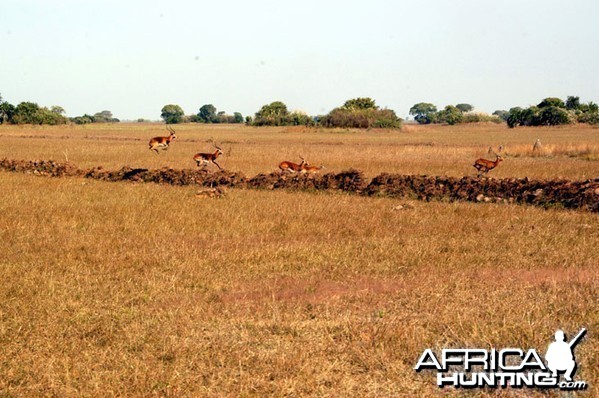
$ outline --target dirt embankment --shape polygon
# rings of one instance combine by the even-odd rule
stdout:
[[[466,177],[461,178],[432,176],[390,174],[384,173],[369,181],[365,179],[363,173],[357,170],[350,170],[339,173],[329,173],[321,175],[285,174],[278,172],[247,177],[241,173],[222,171],[213,173],[190,169],[179,170],[167,168],[149,170],[149,169],[124,167],[119,170],[111,171],[98,167],[86,170],[77,168],[73,163],[62,163],[49,160],[31,161],[1,159],[0,169],[10,171],[58,177],[65,176],[77,176],[107,181],[120,181],[149,182],[176,185],[197,185],[205,187],[228,187],[271,190],[278,189],[301,190],[337,190],[369,196],[383,196],[413,198],[427,201],[434,200],[523,203],[547,207],[561,207],[571,209],[581,209],[599,212],[599,179],[581,181],[555,180],[503,179]]]

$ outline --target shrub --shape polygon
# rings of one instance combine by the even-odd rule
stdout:
[[[74,117],[70,119],[71,121],[72,122],[76,124],[88,124],[93,123],[93,116],[85,114],[86,115]]]
[[[258,126],[281,126],[289,124],[288,116],[289,114],[287,107],[283,102],[279,101],[275,101],[267,105],[265,105],[256,113],[253,121],[253,125]]]
[[[401,119],[398,118],[393,110],[387,109],[377,109],[373,108],[361,109],[347,109],[342,107],[333,109],[330,113],[319,119],[322,126],[329,127],[354,128],[401,128]]]
[[[538,125],[544,125],[553,126],[557,125],[568,124],[572,122],[569,114],[566,110],[556,106],[548,106],[543,108],[539,111],[538,118]]]
[[[164,106],[161,111],[161,118],[168,124],[175,124],[183,122],[184,112],[180,106],[174,104],[170,104]]]
[[[349,110],[354,110],[375,109],[379,109],[376,105],[374,100],[368,97],[359,97],[353,99],[347,100],[342,107],[343,108]]]
[[[451,105],[447,105],[444,109],[438,113],[438,121],[441,123],[446,123],[450,125],[454,125],[462,122],[464,116],[461,110],[455,106]]]
[[[0,124],[7,123],[14,123],[13,119],[15,114],[16,107],[11,104],[5,101],[6,102],[0,102]]]
[[[40,108],[37,103],[27,102],[22,102],[17,105],[15,109],[15,113],[13,119],[17,124],[42,124],[42,120],[40,112]]]
[[[599,124],[599,112],[594,112],[592,113],[582,113],[578,116],[577,121],[581,123],[586,123],[594,125]]]
[[[540,103],[536,106],[539,108],[551,107],[566,108],[566,103],[565,105],[564,101],[559,98],[553,97],[550,97],[546,98]]]
[[[462,104],[457,104],[456,107],[457,108],[464,113],[470,112],[475,108],[471,105],[466,103],[460,103]]]
[[[501,119],[506,122],[509,115],[509,112],[504,110],[495,110],[492,115],[498,116]]]
[[[307,126],[311,126],[315,125],[315,120],[311,117],[305,113],[300,111],[295,111],[288,115],[288,123],[292,125],[301,126],[299,125]]]
[[[430,103],[425,103],[421,102],[416,104],[410,108],[409,113],[411,115],[415,115],[414,119],[420,124],[428,124],[436,122],[437,118],[437,110],[436,106]]]
[[[497,115],[490,115],[483,113],[473,112],[463,114],[462,123],[486,123],[490,122],[499,124],[505,122],[502,118]]]

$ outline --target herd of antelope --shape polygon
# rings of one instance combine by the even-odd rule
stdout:
[[[315,174],[324,168],[324,165],[316,166],[312,166],[300,155],[301,163],[297,164],[289,161],[284,161],[279,164],[279,168],[282,172]],[[223,154],[222,148],[212,142],[216,150],[213,152],[197,153],[192,157],[198,167],[205,169],[209,164],[213,164],[218,167],[219,170],[223,170],[221,166],[215,160]],[[170,143],[177,138],[175,131],[169,126],[166,127],[170,134],[169,136],[160,136],[151,138],[149,142],[149,149],[159,155],[159,149],[168,150]]]
[[[297,163],[286,161],[282,161],[278,167],[282,172],[293,173],[301,173],[314,174],[325,168],[324,165],[316,166],[312,166],[300,155],[301,162]],[[219,170],[223,170],[221,166],[215,161],[219,156],[223,155],[222,149],[213,142],[213,144],[216,150],[214,152],[200,153],[196,153],[193,158],[199,168],[205,169],[210,164],[217,166]],[[479,177],[484,174],[497,167],[503,158],[500,154],[504,146],[500,146],[497,154],[490,146],[489,153],[495,155],[496,159],[493,161],[482,158],[477,159],[473,165],[478,172],[477,176]],[[154,151],[159,154],[158,149],[167,150],[171,142],[177,138],[174,130],[169,126],[166,127],[170,134],[169,136],[161,136],[150,139],[149,144],[149,149]],[[538,139],[534,146],[541,145]]]

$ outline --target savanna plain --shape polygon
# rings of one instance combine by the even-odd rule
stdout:
[[[198,187],[99,181],[76,177],[56,178],[0,171],[0,397],[44,396],[53,397],[97,396],[168,397],[223,396],[557,396],[561,393],[542,390],[458,390],[437,388],[435,373],[413,371],[418,358],[426,348],[534,348],[543,354],[558,328],[571,337],[584,326],[589,332],[576,349],[577,378],[590,384],[582,396],[599,396],[599,217],[596,213],[500,203],[429,202],[338,193],[229,189],[222,198],[196,197]],[[314,165],[325,164],[323,172],[359,169],[369,178],[383,172],[453,176],[476,175],[472,163],[502,145],[504,161],[489,173],[491,177],[582,180],[599,177],[599,128],[582,126],[507,129],[504,125],[440,126],[405,125],[401,131],[253,127],[224,125],[176,125],[177,138],[159,155],[147,150],[150,137],[169,134],[161,124],[115,124],[79,126],[0,126],[0,158],[69,161],[84,169],[93,167],[194,168],[193,154],[213,150],[212,140],[224,149],[219,164],[225,169],[250,175],[275,171],[281,160],[299,161],[300,155]],[[537,137],[544,144],[539,152],[531,149]]]

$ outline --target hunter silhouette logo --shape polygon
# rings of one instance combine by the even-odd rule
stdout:
[[[566,336],[562,330],[557,330],[554,335],[555,341],[549,344],[545,357],[546,365],[535,349],[523,350],[518,348],[494,349],[443,349],[439,360],[430,347],[422,353],[414,369],[418,372],[427,369],[435,369],[437,373],[437,385],[442,388],[446,386],[452,386],[456,388],[482,388],[486,387],[499,388],[558,388],[562,390],[582,390],[588,387],[587,382],[573,380],[577,367],[574,351],[575,347],[581,342],[587,330],[583,327],[571,341],[566,341]],[[559,377],[564,374],[564,381]]]
[[[570,382],[576,370],[577,365],[575,361],[573,350],[580,340],[586,333],[586,329],[584,327],[570,342],[566,343],[564,332],[560,330],[556,331],[555,336],[555,341],[549,345],[545,358],[547,362],[547,366],[552,373],[552,377],[558,377],[558,372],[565,371],[565,379]]]

